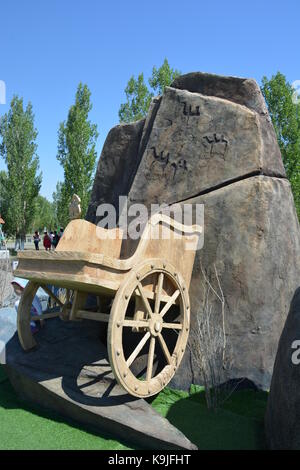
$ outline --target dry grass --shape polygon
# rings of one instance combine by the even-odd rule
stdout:
[[[214,282],[213,284],[201,265],[203,281],[202,290],[203,288],[202,302],[196,316],[196,322],[190,336],[189,346],[193,363],[200,371],[201,379],[205,388],[206,400],[208,408],[216,410],[224,399],[224,393],[228,395],[228,390],[220,386],[224,381],[224,370],[228,371],[231,366],[229,350],[227,343],[227,338],[225,312],[225,300],[218,273],[215,265],[213,274]]]

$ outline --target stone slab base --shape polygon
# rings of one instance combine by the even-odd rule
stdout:
[[[144,400],[129,396],[115,381],[108,361],[106,348],[100,340],[100,325],[87,321],[72,323],[65,323],[58,319],[47,320],[45,327],[35,335],[39,345],[34,351],[24,353],[20,345],[16,334],[9,340],[6,346],[6,363],[4,367],[13,386],[20,397],[26,400],[57,412],[83,424],[144,448],[157,449],[193,449],[197,448],[185,436],[166,419],[162,417]]]

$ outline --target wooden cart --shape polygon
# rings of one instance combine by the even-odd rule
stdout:
[[[141,238],[133,255],[122,260],[120,256],[126,240],[122,241],[122,233],[120,229],[105,230],[83,220],[74,220],[69,223],[55,251],[23,251],[18,254],[19,262],[15,275],[29,280],[20,301],[18,313],[18,336],[24,350],[29,350],[36,346],[36,341],[31,332],[30,321],[37,321],[59,316],[62,320],[79,321],[85,319],[108,323],[107,346],[110,363],[116,380],[130,394],[139,397],[148,397],[161,391],[173,377],[183,357],[187,343],[190,324],[190,304],[188,291],[193,267],[198,238],[203,228],[196,226],[184,226],[164,215],[157,214],[152,216],[146,225]],[[30,312],[34,297],[39,286],[43,288],[60,308],[33,318]],[[50,289],[51,285],[63,287],[67,294],[64,301]],[[88,307],[90,298],[98,300],[92,306]]]

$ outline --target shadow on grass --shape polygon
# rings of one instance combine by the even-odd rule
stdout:
[[[211,411],[207,409],[204,391],[199,388],[197,392],[193,393],[173,391],[167,389],[160,394],[153,402],[153,406],[190,439],[200,449],[214,450],[235,449],[266,449],[264,433],[264,416],[268,394],[265,392],[250,390],[243,390],[233,393],[229,399],[225,401],[222,407],[216,411]]]
[[[92,440],[90,449],[107,449],[111,450],[132,449],[139,449],[138,447],[119,439],[104,431],[100,433],[91,427],[83,425],[66,417],[63,417],[56,412],[48,411],[37,405],[28,403],[20,399],[11,385],[3,369],[0,364],[0,414],[1,416],[1,409],[13,412],[6,415],[7,419],[5,423],[2,415],[1,424],[5,435],[5,428],[9,426],[9,433],[6,433],[6,440],[1,438],[0,449],[9,449],[32,449],[36,448],[41,449],[64,449],[89,448],[89,440]],[[15,426],[19,428],[23,428],[22,441],[18,440],[18,435],[12,436],[11,433]],[[57,436],[65,440],[65,442],[57,440]],[[38,440],[35,439],[39,436]]]
[[[268,394],[265,392],[253,390],[242,390],[234,392],[217,411],[208,411],[206,404],[204,391],[199,387],[194,387],[193,393],[173,390],[166,388],[151,401],[154,409],[167,419],[190,439],[200,449],[215,450],[232,449],[266,449],[264,433],[264,417]],[[0,415],[1,409],[15,410],[14,416],[10,418],[18,422],[14,426],[24,427],[24,434],[33,425],[43,431],[38,448],[55,448],[55,443],[52,434],[56,429],[60,436],[62,428],[66,441],[66,447],[63,441],[60,448],[82,448],[82,436],[87,433],[85,440],[87,448],[95,448],[95,439],[99,438],[99,449],[119,449],[126,448],[137,449],[139,447],[117,440],[108,434],[98,432],[89,427],[77,423],[54,412],[47,411],[37,405],[29,405],[19,399],[6,377],[2,368],[0,366]],[[31,441],[25,439],[21,447],[33,448]],[[7,446],[3,442],[1,448],[11,448],[11,443],[7,435]]]

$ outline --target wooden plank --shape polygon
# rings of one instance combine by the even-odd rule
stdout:
[[[74,297],[72,303],[70,315],[70,321],[76,320],[77,318],[77,311],[82,308],[85,304],[86,302],[87,294],[76,290],[74,294]]]
[[[104,322],[109,322],[110,315],[98,312],[89,311],[85,310],[77,310],[76,315],[79,318],[84,319],[97,321]]]
[[[109,268],[119,273],[130,270],[144,259],[151,258],[166,259],[180,272],[188,287],[190,281],[195,255],[195,250],[186,250],[186,245],[191,239],[202,232],[202,227],[194,226],[185,226],[177,222],[166,216],[160,214],[156,214],[149,219],[141,238],[135,253],[130,257],[126,259],[121,259],[115,254],[118,253],[120,240],[119,239],[111,240],[107,239],[101,241],[98,246],[94,231],[98,228],[92,224],[90,229],[86,229],[86,221],[80,220],[72,221],[66,229],[64,237],[66,237],[59,250],[54,252],[38,251],[26,251],[17,253],[21,264],[21,260],[35,260],[33,267],[33,271],[44,271],[35,263],[38,261],[55,261],[59,272],[65,272],[64,264],[68,262],[68,271],[70,266],[79,262],[85,264],[94,265],[101,269]],[[151,238],[151,232],[154,226],[164,227],[170,236],[165,239],[155,239]],[[75,223],[84,229],[85,235],[91,231],[93,240],[89,240],[89,236],[82,245],[81,240],[80,230],[75,230]],[[82,251],[82,246],[85,247],[86,243],[96,243],[92,250],[87,249]],[[118,250],[114,251],[110,244],[111,241],[116,244]],[[20,267],[15,274],[21,277]],[[182,232],[182,236],[178,233],[175,234],[175,230]],[[67,233],[70,240],[67,243]]]
[[[60,312],[51,312],[47,313],[39,315],[35,315],[31,317],[31,320],[34,321],[40,321],[46,319],[54,318],[59,316]]]

